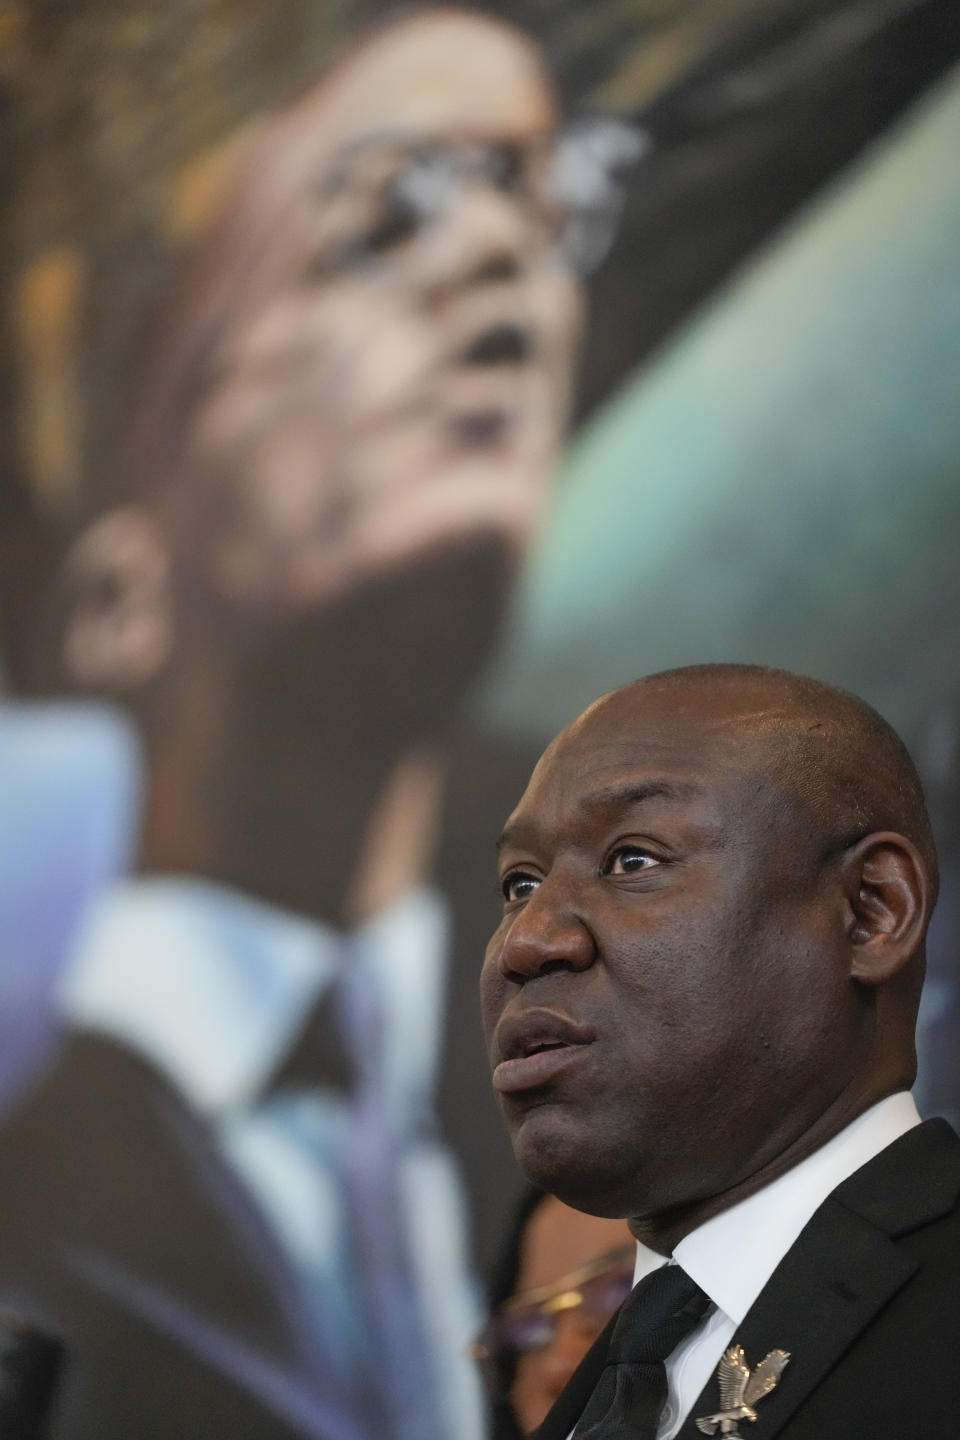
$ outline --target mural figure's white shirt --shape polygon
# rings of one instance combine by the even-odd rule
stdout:
[[[308,1012],[359,943],[378,984],[387,1111],[382,1118],[399,1142],[404,1219],[422,1307],[444,1394],[444,1408],[469,1440],[481,1434],[479,1393],[465,1350],[478,1325],[474,1296],[466,1275],[461,1195],[449,1159],[432,1137],[432,1100],[444,1000],[445,910],[437,895],[423,888],[409,892],[348,936],[202,879],[147,876],[116,884],[96,902],[82,930],[60,989],[60,1012],[70,1025],[116,1037],[153,1063],[210,1124],[219,1147],[254,1197],[315,1298],[315,1310],[327,1343],[349,1345],[350,1278],[347,1260],[345,1197],[337,1183],[336,1150],[343,1127],[349,1123],[349,1102],[333,1092],[270,1097],[263,1092]]]
[[[688,1415],[755,1300],[812,1215],[837,1186],[921,1120],[911,1095],[903,1092],[878,1102],[812,1155],[771,1184],[700,1226],[677,1245],[673,1258],[704,1290],[715,1306],[698,1328],[677,1348],[667,1362],[668,1396],[656,1440],[672,1440]],[[668,1261],[644,1245],[638,1244],[634,1283]],[[770,1335],[770,1349],[777,1348],[778,1336]],[[750,1364],[764,1357],[747,1357]]]

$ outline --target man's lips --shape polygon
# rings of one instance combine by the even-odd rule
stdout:
[[[574,1020],[563,1013],[543,1008],[534,1008],[503,1016],[495,1029],[493,1052],[499,1058],[492,1076],[494,1088],[505,1095],[537,1087],[554,1078],[579,1058],[596,1037],[593,1029]]]

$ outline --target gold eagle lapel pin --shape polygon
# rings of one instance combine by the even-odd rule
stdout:
[[[722,1409],[718,1413],[696,1419],[696,1425],[701,1432],[708,1435],[720,1434],[742,1440],[737,1424],[742,1420],[757,1421],[755,1403],[770,1393],[778,1385],[780,1377],[790,1358],[789,1353],[779,1349],[771,1351],[752,1371],[746,1362],[743,1347],[736,1345],[727,1350],[718,1365],[718,1377]]]

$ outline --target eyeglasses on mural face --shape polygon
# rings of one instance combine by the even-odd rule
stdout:
[[[476,1344],[471,1347],[471,1356],[480,1362],[492,1387],[499,1390],[507,1383],[518,1356],[547,1350],[554,1340],[563,1316],[571,1317],[588,1340],[595,1338],[632,1289],[636,1248],[628,1245],[602,1255],[548,1285],[514,1294],[497,1309]]]
[[[550,142],[483,144],[445,139],[416,143],[390,137],[368,138],[344,150],[316,188],[317,201],[328,216],[341,215],[317,249],[311,269],[316,279],[392,256],[424,230],[449,216],[469,186],[488,186],[535,221],[544,243],[554,245],[572,269],[583,275],[601,263],[614,240],[625,193],[617,172],[641,159],[649,143],[641,131],[618,120],[598,117],[574,122]]]

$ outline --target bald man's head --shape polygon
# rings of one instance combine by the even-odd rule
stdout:
[[[901,740],[869,706],[838,689],[782,671],[731,665],[694,667],[650,676],[601,697],[551,742],[504,829],[498,851],[503,918],[487,949],[481,992],[494,1076],[519,1159],[537,1183],[574,1205],[599,1214],[630,1214],[644,1232],[702,1219],[796,1164],[875,1102],[912,1084],[916,1066],[914,1028],[923,970],[923,943],[936,888],[936,858],[919,779]]]
[[[712,709],[727,706],[741,742],[755,741],[765,747],[782,785],[785,799],[792,796],[821,828],[826,848],[844,848],[871,832],[889,830],[904,834],[917,848],[926,867],[934,901],[939,882],[936,848],[919,773],[904,743],[889,723],[872,707],[852,693],[815,679],[772,667],[728,663],[679,667],[642,678],[595,702],[600,706],[617,695],[628,697],[658,690],[696,706],[706,698]]]

